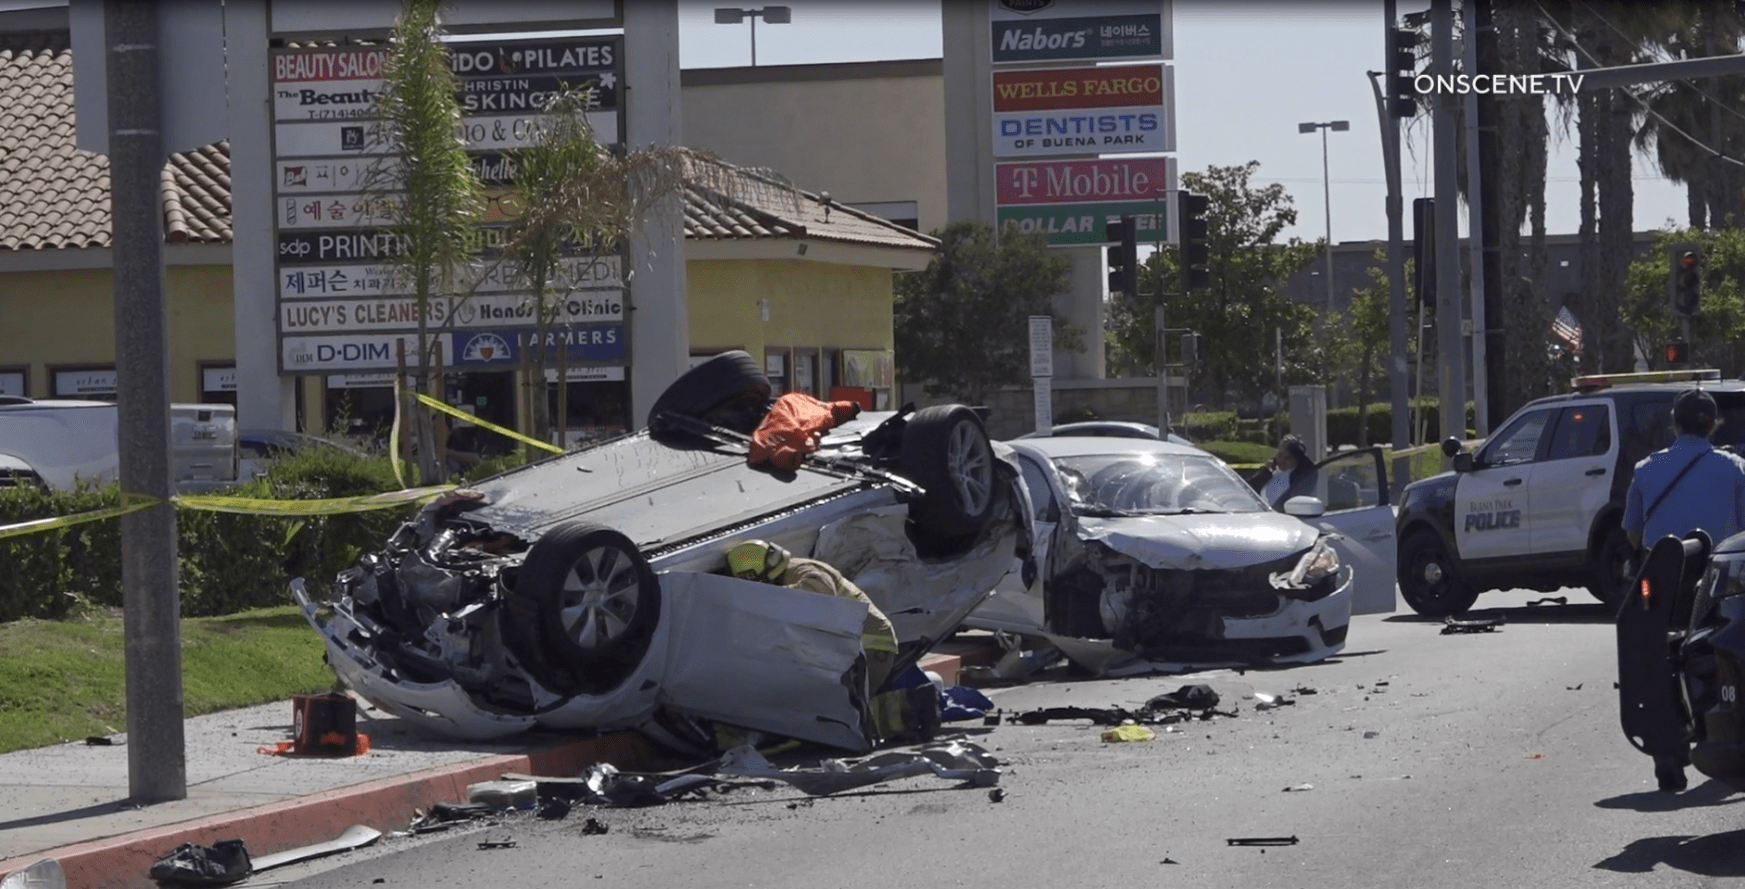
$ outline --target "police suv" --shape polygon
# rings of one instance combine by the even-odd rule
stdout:
[[[1698,384],[1715,396],[1722,420],[1712,439],[1715,446],[1745,453],[1745,380],[1722,380],[1715,369],[1577,377],[1573,393],[1537,399],[1517,411],[1473,453],[1461,453],[1457,440],[1444,442],[1443,452],[1453,458],[1453,470],[1407,485],[1397,513],[1398,577],[1402,597],[1417,613],[1440,618],[1470,609],[1480,591],[1504,589],[1552,590],[1583,585],[1605,604],[1617,603],[1628,583],[1633,550],[1620,524],[1635,463],[1675,440],[1670,408],[1677,393]]]

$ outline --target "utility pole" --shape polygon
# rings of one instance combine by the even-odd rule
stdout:
[[[1471,340],[1472,372],[1476,434],[1483,438],[1489,435],[1488,332],[1490,320],[1485,271],[1486,197],[1482,182],[1489,178],[1480,159],[1481,146],[1479,98],[1476,91],[1468,91],[1463,98],[1466,157],[1468,226],[1469,300],[1473,331]],[[1469,72],[1478,73],[1478,6],[1484,4],[1467,1],[1462,4],[1465,27],[1463,68]]]
[[[1481,433],[1486,435],[1500,425],[1518,405],[1509,403],[1505,381],[1506,357],[1503,347],[1507,341],[1503,308],[1506,298],[1503,282],[1519,275],[1519,257],[1504,257],[1501,248],[1503,217],[1499,178],[1490,173],[1499,169],[1498,100],[1492,96],[1483,98],[1477,105],[1478,151],[1472,156],[1478,158],[1479,169],[1486,171],[1476,189],[1482,200],[1483,298],[1485,325],[1484,377],[1488,392],[1486,400],[1488,416],[1479,418]],[[1495,21],[1496,0],[1480,0],[1476,4],[1477,71],[1497,71],[1499,66],[1499,47]]]
[[[160,185],[165,156],[160,121],[157,8],[155,4],[106,0],[104,8],[113,240],[113,265],[120,470],[122,496],[153,498],[154,504],[121,517],[127,722],[130,799],[139,802],[173,801],[187,797],[177,556],[176,520],[171,495],[167,322]]]
[[[1375,91],[1381,134],[1387,190],[1386,209],[1388,224],[1388,243],[1387,254],[1389,285],[1390,327],[1389,375],[1391,410],[1391,437],[1396,454],[1403,450],[1410,441],[1408,350],[1408,313],[1406,297],[1399,126],[1388,99],[1384,98],[1381,82],[1391,82],[1391,74],[1383,74],[1379,83],[1375,72],[1371,72],[1371,82]],[[1396,0],[1384,0],[1384,52],[1390,71],[1396,60],[1397,23]],[[1393,492],[1397,496],[1409,479],[1410,458],[1396,455],[1392,466]]]
[[[1456,205],[1459,200],[1453,98],[1448,92],[1434,95],[1432,122],[1434,136],[1437,300],[1438,351],[1440,360],[1438,387],[1442,436],[1465,437],[1466,368],[1462,302],[1460,290]],[[1453,17],[1451,0],[1432,0],[1432,73],[1441,79],[1453,76]]]

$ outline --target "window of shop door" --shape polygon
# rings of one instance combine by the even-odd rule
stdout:
[[[482,372],[447,375],[446,386],[449,402],[479,418],[507,428],[515,428],[515,374],[511,372]],[[511,453],[518,445],[507,437],[486,431],[464,421],[455,420],[450,433],[451,446],[488,456]]]

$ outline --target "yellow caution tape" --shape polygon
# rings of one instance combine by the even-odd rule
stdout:
[[[391,467],[397,483],[403,490],[406,486],[400,452],[400,440],[402,429],[402,413],[403,398],[400,375],[396,375],[394,389],[394,414],[389,434],[388,451]]]
[[[563,448],[529,437],[492,423],[460,410],[455,407],[423,394],[417,394],[417,398],[419,402],[489,430],[506,436],[518,441],[556,453],[565,453]]]
[[[336,498],[300,500],[271,500],[213,495],[179,495],[171,499],[178,505],[187,508],[243,514],[282,515],[331,515],[388,508],[434,498],[455,489],[455,485],[439,485],[370,495]]]
[[[0,526],[0,539],[69,527],[85,523],[121,516],[158,503],[157,499],[146,495],[132,494],[122,494],[122,505],[59,517],[54,517]]]

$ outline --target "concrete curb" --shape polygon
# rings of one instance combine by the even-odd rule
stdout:
[[[19,869],[44,858],[56,858],[65,872],[68,886],[95,889],[158,889],[147,874],[153,862],[182,843],[213,844],[222,839],[242,839],[252,855],[257,857],[333,839],[349,825],[360,824],[384,831],[405,829],[416,811],[440,802],[465,802],[469,784],[496,779],[509,771],[541,775],[574,775],[596,762],[607,762],[626,770],[645,769],[654,759],[653,751],[639,734],[623,732],[558,744],[521,754],[500,755],[422,770],[236,811],[45,851],[0,862],[0,875]]]

